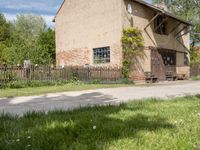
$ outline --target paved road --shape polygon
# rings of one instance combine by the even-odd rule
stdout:
[[[122,102],[126,102],[130,100],[138,100],[144,98],[165,98],[163,99],[174,97],[189,95],[200,94],[200,81],[182,81],[184,82],[179,82],[167,84],[159,84],[152,86],[147,87],[147,86],[122,87],[120,88],[103,89],[73,92],[68,92],[49,94],[37,96],[20,97],[12,98],[0,98],[0,113],[8,113],[22,115],[28,111],[44,111],[55,110],[59,109],[66,110],[72,109],[80,107],[98,105],[105,105],[109,104],[116,105]]]

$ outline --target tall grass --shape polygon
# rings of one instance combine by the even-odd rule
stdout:
[[[166,101],[155,100],[132,102],[118,106],[111,106],[87,108],[78,109],[73,111],[60,111],[36,113],[36,112],[29,113],[22,117],[12,116],[6,114],[0,115],[0,149],[5,150],[16,150],[29,149],[42,150],[44,149],[53,150],[57,149],[62,150],[72,149],[83,150],[130,150],[135,149],[139,150],[152,149],[158,150],[165,149],[171,149],[175,150],[186,149],[200,149],[200,96],[192,96],[194,97],[177,98],[172,100]]]

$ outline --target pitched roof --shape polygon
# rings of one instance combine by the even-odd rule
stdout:
[[[63,6],[65,2],[65,0],[63,0],[62,4],[61,5],[56,13],[55,18],[54,16],[53,22],[55,22],[55,19],[58,14]]]
[[[192,25],[192,23],[188,21],[181,19],[173,14],[173,13],[168,12],[163,9],[160,8],[146,2],[142,0],[132,0],[140,4],[150,8],[154,10],[155,11],[160,12],[178,21],[184,23],[188,25]]]
[[[142,0],[131,0],[138,3],[142,5],[152,9],[153,10],[164,14],[180,22],[184,23],[188,25],[192,25],[192,23],[190,22],[179,18],[173,14],[166,11],[165,10],[155,6],[146,2]],[[57,15],[61,9],[64,4],[66,0],[63,0],[63,2],[60,7],[56,14],[56,16],[54,18],[53,22],[55,22],[55,19]]]

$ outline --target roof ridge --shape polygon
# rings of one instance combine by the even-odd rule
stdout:
[[[174,14],[165,10],[158,7],[152,4],[150,4],[146,2],[143,0],[132,0],[134,1],[141,4],[151,8],[155,10],[163,13],[166,14],[166,15],[171,17],[181,22],[185,23],[189,25],[192,25],[192,23],[188,21],[182,19],[178,17]]]
[[[158,7],[152,4],[150,4],[146,2],[143,0],[131,0],[134,1],[140,4],[150,8],[156,11],[162,12],[162,13],[167,15],[168,16],[177,20],[180,22],[184,23],[188,25],[192,25],[192,23],[188,21],[182,19],[178,17],[172,13],[165,11],[165,10]],[[66,1],[67,0],[63,0],[62,4],[61,5],[56,13],[55,18],[54,16],[53,22],[55,22],[56,17],[60,11]]]

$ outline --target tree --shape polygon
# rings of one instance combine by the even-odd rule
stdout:
[[[49,28],[47,31],[41,32],[37,40],[37,47],[34,52],[33,50],[33,55],[31,56],[35,57],[31,60],[35,61],[32,63],[45,64],[54,64],[55,62],[55,31],[53,31],[53,30]]]
[[[172,4],[173,12],[178,16],[183,19],[190,21],[193,25],[191,31],[191,41],[192,41],[191,45],[192,47],[196,45],[196,44],[200,42],[200,34],[196,34],[196,33],[200,33],[200,8],[200,1],[194,0],[189,0],[191,1],[185,0],[174,0]]]
[[[168,5],[170,5],[172,2],[172,0],[155,0],[151,1],[155,4],[157,4],[163,2]]]
[[[155,4],[163,3],[164,1],[164,4],[168,7],[168,11],[171,11],[171,7],[172,3],[173,0],[152,0],[152,3]]]
[[[10,35],[10,25],[6,20],[3,14],[0,14],[0,42],[5,41],[8,39],[9,39]]]
[[[20,14],[22,15],[17,15],[16,20],[14,20],[13,24],[12,35],[11,40],[12,38],[12,44],[9,49],[8,51],[10,52],[11,51],[18,55],[11,55],[7,56],[7,59],[8,63],[18,64],[18,63],[22,64],[25,58],[26,59],[32,59],[30,60],[34,62],[34,58],[32,56],[33,52],[37,47],[37,38],[39,37],[40,33],[45,31],[46,29],[46,24],[44,20],[41,16],[38,16],[30,14]]]
[[[24,15],[17,15],[16,19],[14,22],[14,34],[13,32],[14,38],[14,43],[20,45],[22,56],[23,54],[23,60],[20,60],[20,62],[27,58],[30,59],[32,51],[37,47],[36,43],[38,36],[39,38],[40,33],[45,31],[46,29],[46,24],[44,20],[41,16],[38,16],[30,14],[26,14]],[[16,38],[17,36],[17,40]]]
[[[195,65],[200,63],[200,53],[198,47],[197,48],[193,47],[191,47],[190,54],[191,61],[191,65]]]
[[[29,40],[38,36],[39,36],[40,33],[46,30],[47,27],[46,24],[45,20],[40,16],[29,14],[21,14],[16,16],[16,20],[14,22],[15,30],[20,36],[20,38],[27,40]]]
[[[7,22],[4,16],[0,14],[0,63],[15,64],[22,64],[25,58],[26,59],[30,59],[32,63],[41,64],[51,64],[55,63],[55,33],[52,29],[48,29],[44,20],[41,16],[34,15],[30,14],[25,14],[17,15],[16,20],[15,20],[11,23]]]
[[[0,63],[4,63],[5,61],[4,57],[3,59],[3,54],[6,48],[9,44],[9,42],[11,31],[10,32],[11,28],[11,24],[8,22],[6,20],[3,14],[0,14]]]

